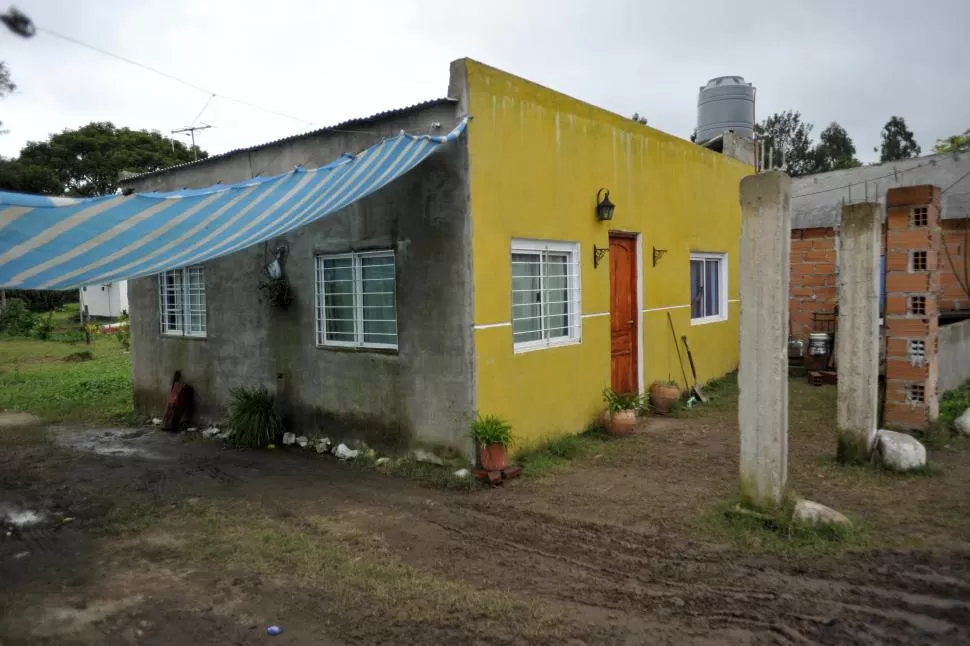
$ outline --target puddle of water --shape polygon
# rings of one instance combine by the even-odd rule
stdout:
[[[81,451],[107,456],[129,458],[137,457],[146,459],[161,460],[168,459],[163,455],[150,449],[138,445],[141,441],[152,440],[151,436],[142,431],[122,430],[104,430],[92,432],[88,431],[65,430],[57,434],[56,441],[60,444]]]

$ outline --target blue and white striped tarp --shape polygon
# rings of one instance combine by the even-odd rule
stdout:
[[[418,165],[440,146],[459,137],[467,123],[466,117],[448,135],[439,137],[402,135],[384,140],[356,155],[346,155],[328,165],[313,169],[296,168],[293,172],[269,178],[256,178],[235,184],[166,193],[145,193],[83,199],[61,198],[0,192],[0,283],[2,287],[28,289],[62,289],[140,277],[217,258],[283,234],[336,211],[376,191]]]

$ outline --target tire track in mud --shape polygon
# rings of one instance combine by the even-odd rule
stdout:
[[[783,643],[803,644],[854,641],[913,643],[970,638],[970,582],[958,577],[906,572],[905,554],[868,554],[854,561],[810,568],[768,556],[751,556],[673,542],[670,537],[645,535],[617,526],[583,521],[507,506],[467,501],[426,505],[415,512],[424,520],[467,542],[484,543],[503,557],[503,567],[523,580],[525,589],[534,589],[559,601],[634,613],[646,613],[706,623],[713,631],[728,625],[754,630]],[[941,555],[939,559],[957,558],[958,568],[967,555]]]

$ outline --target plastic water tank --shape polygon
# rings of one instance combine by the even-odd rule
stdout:
[[[699,90],[698,105],[698,115],[696,139],[697,143],[702,143],[730,130],[741,136],[753,138],[755,119],[755,88],[739,76],[723,76],[712,79]]]

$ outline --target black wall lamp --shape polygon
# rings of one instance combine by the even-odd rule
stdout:
[[[610,221],[613,217],[615,206],[609,199],[609,190],[605,188],[601,188],[597,194],[597,204],[596,209],[597,219],[600,221]],[[601,197],[600,196],[605,193],[606,194]]]
[[[609,252],[609,248],[598,248],[594,243],[593,250],[594,254],[593,261],[594,269],[597,268],[599,263],[603,257]]]

